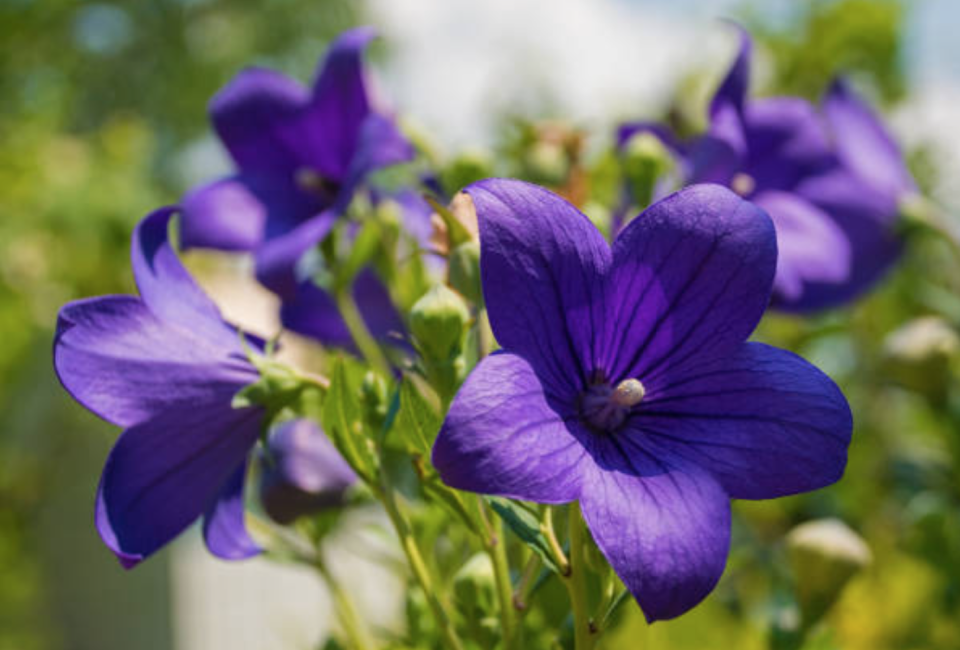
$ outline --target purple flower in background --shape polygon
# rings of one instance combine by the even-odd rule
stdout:
[[[721,186],[693,186],[656,203],[625,227],[611,247],[583,213],[547,190],[515,180],[487,180],[467,187],[479,217],[483,288],[493,333],[504,349],[484,359],[469,376],[453,402],[433,449],[433,461],[444,482],[455,488],[551,504],[578,500],[595,541],[651,620],[674,618],[695,605],[711,591],[725,567],[730,535],[730,498],[767,499],[820,488],[837,480],[843,473],[853,423],[845,398],[830,379],[795,354],[747,340],[769,301],[777,254],[773,224],[761,210]]]
[[[311,90],[277,72],[253,67],[242,72],[213,98],[210,109],[213,125],[237,166],[237,174],[194,189],[183,200],[182,238],[184,246],[255,252],[258,280],[282,296],[291,297],[296,290],[296,263],[302,255],[324,238],[351,200],[354,192],[370,171],[411,159],[413,150],[391,118],[373,108],[364,79],[361,54],[375,33],[369,28],[358,28],[345,32],[333,42]]]
[[[899,201],[917,190],[905,167],[902,154],[876,118],[842,81],[835,82],[825,98],[822,112],[801,98],[781,97],[747,100],[752,45],[749,35],[742,29],[739,53],[710,104],[708,133],[688,143],[664,140],[677,155],[687,183],[713,182],[725,185],[765,209],[777,228],[779,256],[772,304],[783,310],[802,312],[835,306],[848,301],[870,288],[897,259],[901,246],[896,230]],[[624,125],[619,131],[621,145],[639,131],[658,133],[646,124]]]
[[[241,559],[260,551],[244,528],[243,488],[248,453],[258,439],[263,413],[259,408],[231,408],[235,393],[258,379],[258,373],[248,360],[236,330],[223,320],[216,306],[199,288],[181,264],[168,240],[168,224],[176,209],[166,207],[147,216],[132,235],[132,266],[140,297],[120,295],[99,297],[68,303],[60,312],[54,346],[54,364],[63,387],[82,405],[104,419],[125,429],[108,456],[98,489],[95,522],[102,539],[126,568],[132,567],[165,545],[201,516],[204,520],[203,532],[210,552],[224,559]]]
[[[308,419],[298,419],[283,423],[269,439],[268,451],[262,458],[263,471],[261,476],[260,495],[265,511],[275,521],[283,525],[289,524],[299,517],[342,505],[347,491],[357,480],[357,476],[325,435],[318,425]]]
[[[281,322],[286,329],[311,338],[327,346],[338,347],[357,352],[349,330],[341,315],[334,296],[311,281],[304,281],[299,284],[293,298],[283,302],[280,312]],[[402,318],[394,305],[387,288],[372,269],[366,268],[359,272],[354,280],[351,290],[361,316],[372,336],[379,341],[391,341],[393,336],[405,332]]]

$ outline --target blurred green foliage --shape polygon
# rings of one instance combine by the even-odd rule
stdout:
[[[112,431],[72,406],[51,377],[49,351],[58,306],[73,298],[131,289],[127,257],[128,236],[137,219],[155,206],[174,201],[190,181],[191,151],[209,133],[204,111],[209,97],[242,66],[265,63],[307,80],[328,38],[361,18],[349,0],[159,0],[111,4],[55,0],[8,0],[0,4],[0,400],[0,630],[0,650],[104,649],[122,637],[83,628],[82,618],[105,622],[111,613],[82,603],[109,579],[122,579],[121,596],[149,589],[148,566],[131,575],[107,575],[107,553],[98,547],[88,519],[96,477]],[[889,336],[914,318],[934,315],[955,332],[960,321],[960,274],[957,251],[930,234],[915,234],[903,262],[882,287],[852,308],[805,320],[769,315],[757,337],[798,351],[840,381],[853,406],[857,425],[847,476],[837,485],[809,496],[737,505],[733,549],[726,575],[714,595],[685,618],[648,628],[632,603],[622,608],[604,648],[766,648],[795,622],[796,604],[783,541],[792,526],[814,517],[837,516],[864,536],[875,558],[871,567],[852,582],[804,647],[811,649],[960,648],[960,403],[957,354],[948,355],[934,392],[912,378],[929,374],[922,357],[903,358]],[[901,100],[908,89],[901,65],[903,23],[910,8],[892,0],[821,0],[793,5],[788,28],[769,26],[746,6],[742,15],[773,63],[764,91],[818,98],[834,73],[847,71],[886,103]],[[474,151],[453,161],[439,176],[450,192],[480,174],[504,173],[548,183],[588,209],[613,203],[619,179],[615,157],[586,158],[582,132],[562,124],[505,123],[496,156]],[[443,555],[457,540],[426,512],[415,523],[433,548],[429,559],[449,582],[466,579],[460,572],[466,558]],[[565,630],[566,596],[553,579],[535,593],[549,605],[535,614],[555,629]],[[432,625],[415,589],[407,602],[408,640]],[[144,606],[162,607],[166,592],[128,604],[128,630],[148,624]],[[683,88],[672,113],[700,120],[705,106]],[[934,173],[921,152],[911,156],[920,186],[929,187]],[[70,560],[97,555],[102,562],[84,574]],[[169,638],[137,643],[136,648],[162,647]],[[537,639],[529,647],[548,647],[549,638]]]

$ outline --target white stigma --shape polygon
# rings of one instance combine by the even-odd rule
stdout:
[[[740,172],[735,175],[731,181],[731,187],[734,192],[743,197],[752,194],[756,187],[756,183],[754,178],[748,174]]]
[[[328,190],[324,178],[313,170],[305,167],[296,170],[295,175],[295,182],[298,187],[307,192],[324,193]]]
[[[625,408],[630,408],[640,403],[644,398],[646,391],[644,386],[638,379],[630,378],[619,383],[610,396],[610,400],[618,406]]]

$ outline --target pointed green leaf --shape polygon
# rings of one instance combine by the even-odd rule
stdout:
[[[488,498],[487,500],[493,509],[508,527],[528,546],[541,557],[546,567],[555,572],[559,573],[559,569],[553,559],[546,538],[540,530],[540,521],[536,514],[518,503],[503,498]]]

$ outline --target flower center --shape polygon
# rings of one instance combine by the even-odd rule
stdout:
[[[755,179],[751,175],[742,172],[735,174],[731,182],[731,189],[743,198],[753,193],[756,187]]]
[[[294,177],[294,181],[298,188],[305,192],[321,198],[326,202],[331,202],[336,195],[339,188],[339,184],[323,176],[312,169],[303,167],[296,170]]]
[[[590,386],[581,396],[580,409],[581,416],[587,425],[598,431],[606,432],[613,431],[623,423],[632,408],[640,403],[645,395],[645,388],[639,380],[632,378],[620,382],[615,388],[606,382],[597,383]]]

